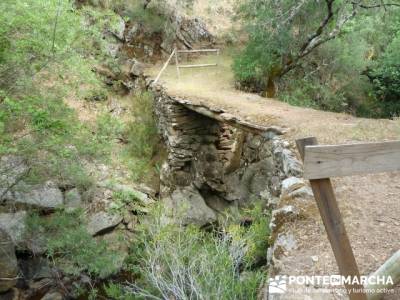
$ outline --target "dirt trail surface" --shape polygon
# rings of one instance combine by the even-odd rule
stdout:
[[[193,103],[220,109],[254,123],[265,126],[279,126],[287,129],[284,138],[294,146],[295,139],[310,136],[316,136],[320,144],[351,143],[365,141],[379,141],[400,139],[400,120],[377,120],[358,118],[345,114],[326,112],[305,108],[295,107],[276,100],[263,98],[257,95],[241,92],[234,89],[232,74],[230,70],[230,60],[226,57],[207,56],[195,59],[190,63],[206,63],[218,60],[219,67],[204,69],[191,69],[181,71],[180,79],[177,78],[175,66],[169,66],[161,78],[160,83],[166,87],[169,95],[186,99]],[[386,173],[333,179],[334,187],[361,274],[367,275],[376,270],[380,265],[400,248],[400,173]],[[282,259],[282,274],[295,275],[323,275],[338,274],[337,267],[320,217],[315,202],[311,199],[296,199],[294,205],[300,208],[300,217],[285,226],[288,235],[294,236],[295,243],[290,251],[285,252]],[[158,65],[147,72],[154,76],[161,69]],[[400,299],[400,294],[386,297],[385,299]]]

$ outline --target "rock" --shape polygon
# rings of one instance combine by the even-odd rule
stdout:
[[[215,212],[210,208],[206,204],[203,198],[197,190],[193,187],[182,187],[177,189],[173,192],[171,196],[164,199],[165,207],[170,217],[174,218],[174,220],[178,220],[185,225],[190,224],[195,224],[201,226],[217,221],[217,216]]]
[[[249,165],[247,170],[252,170],[254,171],[254,175],[251,180],[250,187],[249,187],[252,194],[258,197],[260,197],[261,192],[263,192],[267,187],[268,189],[268,178],[271,178],[274,168],[273,163],[271,159],[264,159],[257,163]]]
[[[273,244],[273,247],[269,248],[267,259],[270,263],[271,262],[275,259],[279,259],[281,256],[286,254],[297,247],[297,242],[293,234],[289,233],[280,233],[277,237]]]
[[[15,249],[14,244],[11,238],[5,230],[0,229],[0,254],[1,252],[0,261],[0,294],[7,291],[14,287],[17,281],[18,269],[17,259],[15,253]]]
[[[282,170],[286,178],[287,177],[293,176],[297,177],[301,177],[303,170],[302,165],[295,155],[292,151],[288,149],[289,145],[287,142],[278,137],[275,137],[272,142],[273,153],[276,158],[278,158],[282,166]]]
[[[59,188],[53,182],[49,181],[42,185],[28,185],[22,182],[13,187],[11,191],[6,195],[5,200],[9,202],[17,203],[40,208],[49,209],[53,209],[58,207],[63,204],[63,195]]]
[[[118,20],[114,22],[113,26],[109,26],[108,30],[117,38],[121,41],[124,41],[125,23],[124,19],[118,15],[116,14],[112,15],[117,18],[118,18]]]
[[[270,227],[271,231],[276,231],[276,229],[286,222],[290,221],[294,219],[298,216],[299,212],[295,207],[291,205],[288,205],[281,208],[272,211],[272,216],[270,224]]]
[[[304,180],[296,177],[289,177],[282,181],[281,193],[283,197],[284,196],[288,195],[296,190],[305,186],[305,184]]]
[[[79,208],[83,206],[81,194],[77,188],[76,188],[66,191],[64,197],[64,199],[65,207],[68,209],[74,209]]]
[[[314,196],[311,189],[307,186],[305,186],[303,187],[298,189],[290,193],[288,196],[292,198],[296,198],[309,199],[313,197]]]
[[[282,152],[282,158],[283,170],[286,176],[301,176],[303,172],[302,164],[299,161],[296,157],[293,152],[285,148]]]
[[[62,294],[56,291],[51,291],[47,293],[40,299],[43,300],[63,300],[64,298]]]
[[[134,23],[127,31],[126,36],[125,34],[125,39],[127,43],[129,43],[133,41],[137,36],[140,32],[140,24],[138,23]]]
[[[122,47],[119,43],[112,43],[110,42],[105,45],[105,50],[108,55],[113,58],[116,58],[119,52]]]
[[[139,77],[143,75],[144,68],[143,64],[138,61],[135,59],[132,60],[132,65],[130,69],[130,74],[136,77]]]
[[[2,300],[18,300],[25,299],[21,294],[20,290],[16,288],[13,288],[7,291],[8,292],[1,293],[0,298]]]
[[[25,161],[21,157],[9,155],[8,156],[4,156],[0,158],[0,196],[6,191],[6,189],[10,187],[18,181],[22,176],[28,172],[29,168]]]
[[[117,226],[122,220],[122,216],[120,216],[116,214],[111,214],[104,212],[99,212],[89,217],[89,221],[87,227],[88,231],[91,235],[95,235],[104,232],[113,228]]]
[[[191,19],[181,18],[177,18],[177,20],[180,26],[180,32],[184,38],[188,41],[193,43],[203,41],[212,42],[213,38],[212,34],[208,31],[206,24],[201,19],[197,18]]]
[[[210,197],[205,198],[205,201],[208,207],[212,208],[215,211],[222,214],[227,213],[231,215],[237,215],[239,214],[238,210],[237,203],[229,201],[215,195],[211,195]]]
[[[13,241],[18,250],[28,250],[34,254],[43,254],[46,250],[45,246],[45,242],[43,236],[34,232],[28,236],[26,229],[26,225],[27,211],[21,211],[14,213],[0,213],[0,228],[7,232]]]
[[[15,245],[20,245],[24,241],[25,227],[25,222],[27,215],[26,211],[18,211],[20,212],[12,213],[1,213],[0,216],[0,229],[6,232],[10,237]]]

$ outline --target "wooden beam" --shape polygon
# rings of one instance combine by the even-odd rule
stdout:
[[[354,175],[359,174],[395,171],[400,171],[400,141],[391,141],[393,142],[370,143],[341,145],[308,146],[305,148],[304,169],[304,178],[309,179],[327,178],[332,177]]]
[[[174,55],[176,50],[175,48],[164,65],[157,76],[153,83],[154,84],[156,84],[161,76],[161,75],[167,67],[170,61]]]
[[[205,64],[189,65],[180,65],[179,68],[189,68],[204,67],[217,66],[216,62],[215,64]]]
[[[317,205],[329,239],[341,275],[346,276],[356,277],[360,278],[360,275],[345,227],[338,205],[331,182],[329,178],[320,179],[310,180],[310,182]],[[363,287],[362,285],[354,284],[345,284],[346,289],[351,300],[367,300],[365,293],[353,293],[353,291],[360,291]],[[316,138],[312,137],[311,138],[301,139],[296,141],[297,147],[303,160],[307,154],[307,146],[318,144]]]
[[[179,80],[180,78],[180,76],[179,63],[178,53],[175,47],[175,61],[176,67],[178,78]]]
[[[199,49],[195,50],[178,50],[179,53],[189,53],[206,52],[215,52],[219,53],[220,49]]]
[[[390,289],[395,287],[400,281],[400,249],[391,257],[375,272],[371,276],[378,278],[384,276],[385,280],[390,276],[393,281],[393,285],[379,284],[365,286],[367,290],[375,290],[375,293],[368,294],[368,300],[378,300],[382,298],[383,294],[381,293],[377,293],[376,291],[385,289]]]

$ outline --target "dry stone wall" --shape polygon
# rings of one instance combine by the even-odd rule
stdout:
[[[203,225],[216,221],[219,215],[227,209],[231,210],[241,206],[245,206],[260,199],[272,208],[276,207],[281,196],[282,182],[289,178],[300,178],[302,174],[302,166],[288,143],[283,140],[279,135],[271,132],[257,133],[250,129],[238,128],[192,110],[166,93],[162,88],[156,88],[155,93],[155,109],[159,131],[167,148],[168,156],[161,170],[161,199],[175,212],[185,206],[187,210],[186,217],[187,222]],[[285,189],[290,189],[292,180],[288,180]]]

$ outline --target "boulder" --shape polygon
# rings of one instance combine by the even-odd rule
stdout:
[[[116,214],[110,214],[106,212],[99,212],[89,217],[89,221],[87,226],[88,232],[92,235],[96,235],[107,231],[114,228],[115,227],[122,221],[123,217]]]
[[[18,211],[20,212],[12,213],[1,213],[0,216],[0,229],[6,232],[10,237],[15,245],[18,245],[22,243],[24,239],[25,229],[25,222],[27,215],[26,211]]]
[[[165,207],[169,217],[171,217],[176,221],[180,222],[184,225],[191,224],[195,224],[201,226],[203,226],[211,223],[217,221],[217,216],[215,212],[210,208],[206,204],[203,198],[197,190],[193,187],[189,186],[190,187],[181,187],[177,189],[168,197],[164,199]]]
[[[21,182],[13,187],[5,196],[5,200],[14,204],[21,204],[46,209],[53,209],[58,207],[63,204],[63,195],[60,189],[53,182],[49,181],[44,184],[40,185],[29,185]]]
[[[25,222],[27,217],[27,211],[19,211],[15,213],[0,213],[0,229],[1,229],[8,233],[18,250],[27,250],[35,254],[42,254],[46,251],[45,245],[45,241],[43,237],[38,233],[31,233],[31,235],[27,234]]]
[[[0,229],[0,254],[1,252],[0,261],[0,293],[4,293],[14,287],[17,281],[18,269],[17,259],[15,253],[15,249],[14,244],[11,238],[5,230]]]

